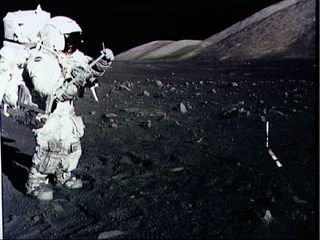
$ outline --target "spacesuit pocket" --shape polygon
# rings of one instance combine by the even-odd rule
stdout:
[[[74,137],[79,138],[83,136],[84,132],[84,130],[85,126],[81,117],[76,116],[72,116],[71,118],[74,124],[73,131]]]
[[[37,161],[34,161],[35,166],[39,172],[49,174],[51,174],[55,172],[59,164],[61,157],[58,153],[55,153],[50,151],[40,150],[37,154]]]
[[[69,172],[75,170],[79,162],[79,160],[81,156],[82,152],[81,148],[69,154],[63,159],[62,163],[62,167],[65,171]]]
[[[52,140],[53,141],[49,140],[48,143],[48,148],[50,152],[60,152],[62,149],[62,144],[61,142]]]

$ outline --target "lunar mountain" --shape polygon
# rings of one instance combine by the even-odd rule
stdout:
[[[218,33],[204,40],[156,41],[144,44],[131,49],[120,54],[116,58],[120,61],[128,61],[173,60],[204,60],[202,61],[257,59],[265,57],[286,58],[301,58],[316,57],[316,0],[285,0],[266,8]],[[204,23],[205,27],[210,27],[210,23]]]

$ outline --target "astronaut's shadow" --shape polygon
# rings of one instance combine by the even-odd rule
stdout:
[[[27,180],[28,176],[28,170],[32,163],[32,156],[20,152],[20,150],[14,147],[8,145],[5,143],[14,142],[16,141],[7,138],[1,137],[1,154],[2,170],[12,184],[15,189],[21,192],[25,193],[25,184]]]

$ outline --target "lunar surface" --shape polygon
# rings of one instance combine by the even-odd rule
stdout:
[[[255,51],[244,50],[242,54],[234,46],[222,48],[223,44],[237,37],[239,43],[250,42],[245,32],[250,29],[250,39],[260,36],[260,23],[273,29],[272,22],[280,19],[279,14],[287,13],[287,18],[280,18],[286,23],[297,17],[312,13],[315,1],[308,0],[294,1],[283,1],[287,6],[273,6],[274,12],[262,17],[238,31],[225,35],[224,39],[206,49],[198,46],[200,42],[192,40],[181,40],[182,45],[158,41],[146,45],[145,54],[139,54],[139,46],[130,52],[138,59],[125,59],[134,56],[127,53],[118,56],[106,75],[100,78],[97,93],[100,101],[96,102],[88,90],[83,99],[76,99],[75,106],[77,115],[82,116],[86,127],[82,141],[83,153],[75,174],[84,181],[83,189],[73,190],[55,187],[54,198],[51,202],[41,202],[25,195],[25,184],[35,145],[32,131],[35,113],[12,109],[10,117],[1,116],[2,131],[1,140],[3,191],[3,207],[4,237],[12,239],[146,239],[193,238],[317,238],[317,178],[318,164],[317,139],[318,101],[316,97],[318,83],[315,53],[314,21],[300,21],[301,25],[291,26],[292,33],[282,34],[282,40],[274,44],[271,52],[277,54],[263,54],[260,46],[256,45]],[[301,29],[301,38],[292,38],[294,29]],[[169,56],[170,51],[177,53],[167,58],[151,59],[150,56]],[[300,15],[288,13],[301,7]],[[213,48],[220,50],[217,58],[213,57]],[[198,52],[197,58],[182,57]],[[157,48],[157,55],[150,52],[153,47]],[[171,45],[162,53],[159,49]]]

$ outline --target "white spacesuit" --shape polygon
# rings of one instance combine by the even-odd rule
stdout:
[[[50,18],[46,16],[40,19],[47,19],[36,35],[38,37],[28,41],[36,44],[21,52],[21,60],[14,60],[13,66],[5,58],[5,52],[0,59],[4,59],[3,64],[0,60],[0,97],[10,96],[10,81],[14,83],[11,91],[13,96],[8,103],[15,108],[20,103],[18,95],[22,95],[22,103],[31,106],[40,106],[38,102],[32,102],[32,93],[37,93],[45,104],[44,113],[39,113],[36,119],[44,121],[44,125],[40,128],[33,130],[36,140],[36,147],[26,186],[27,194],[36,197],[41,200],[52,200],[53,192],[48,179],[49,174],[53,174],[55,178],[55,183],[70,188],[82,188],[82,181],[74,176],[71,172],[76,169],[81,155],[81,148],[80,139],[84,133],[84,125],[81,117],[75,115],[73,100],[85,87],[93,89],[96,85],[98,76],[102,76],[114,59],[114,55],[110,49],[103,49],[99,58],[91,63],[92,59],[77,49],[82,41],[81,37],[82,31],[79,25],[73,20],[67,17],[61,16]],[[12,40],[13,44],[20,45],[21,41]],[[24,31],[20,39],[31,32]],[[14,37],[17,35],[14,28],[11,32]],[[23,86],[23,91],[18,91],[19,86]],[[9,54],[9,56],[19,56],[19,54]],[[30,85],[24,82],[32,83],[32,87],[26,88]]]
[[[54,174],[56,183],[71,188],[82,188],[82,181],[70,173],[77,167],[79,159],[81,155],[81,148],[80,139],[84,133],[84,125],[81,117],[76,116],[74,111],[73,100],[78,94],[79,88],[84,86],[83,82],[87,81],[89,87],[93,87],[95,77],[103,75],[107,67],[111,64],[114,59],[114,55],[110,49],[103,49],[103,56],[92,68],[88,69],[91,58],[85,55],[77,49],[81,39],[81,29],[77,23],[70,18],[59,16],[50,19],[40,33],[43,40],[41,47],[33,52],[26,65],[26,69],[34,87],[34,90],[47,98],[46,111],[49,114],[45,115],[46,122],[42,128],[34,130],[37,145],[32,167],[30,168],[28,180],[26,184],[27,193],[31,195],[36,196],[41,200],[48,200],[52,199],[52,189],[48,187],[48,174]],[[86,73],[82,75],[81,84],[77,82],[70,84],[70,80],[78,75],[82,71]],[[57,95],[58,91],[63,94]]]

